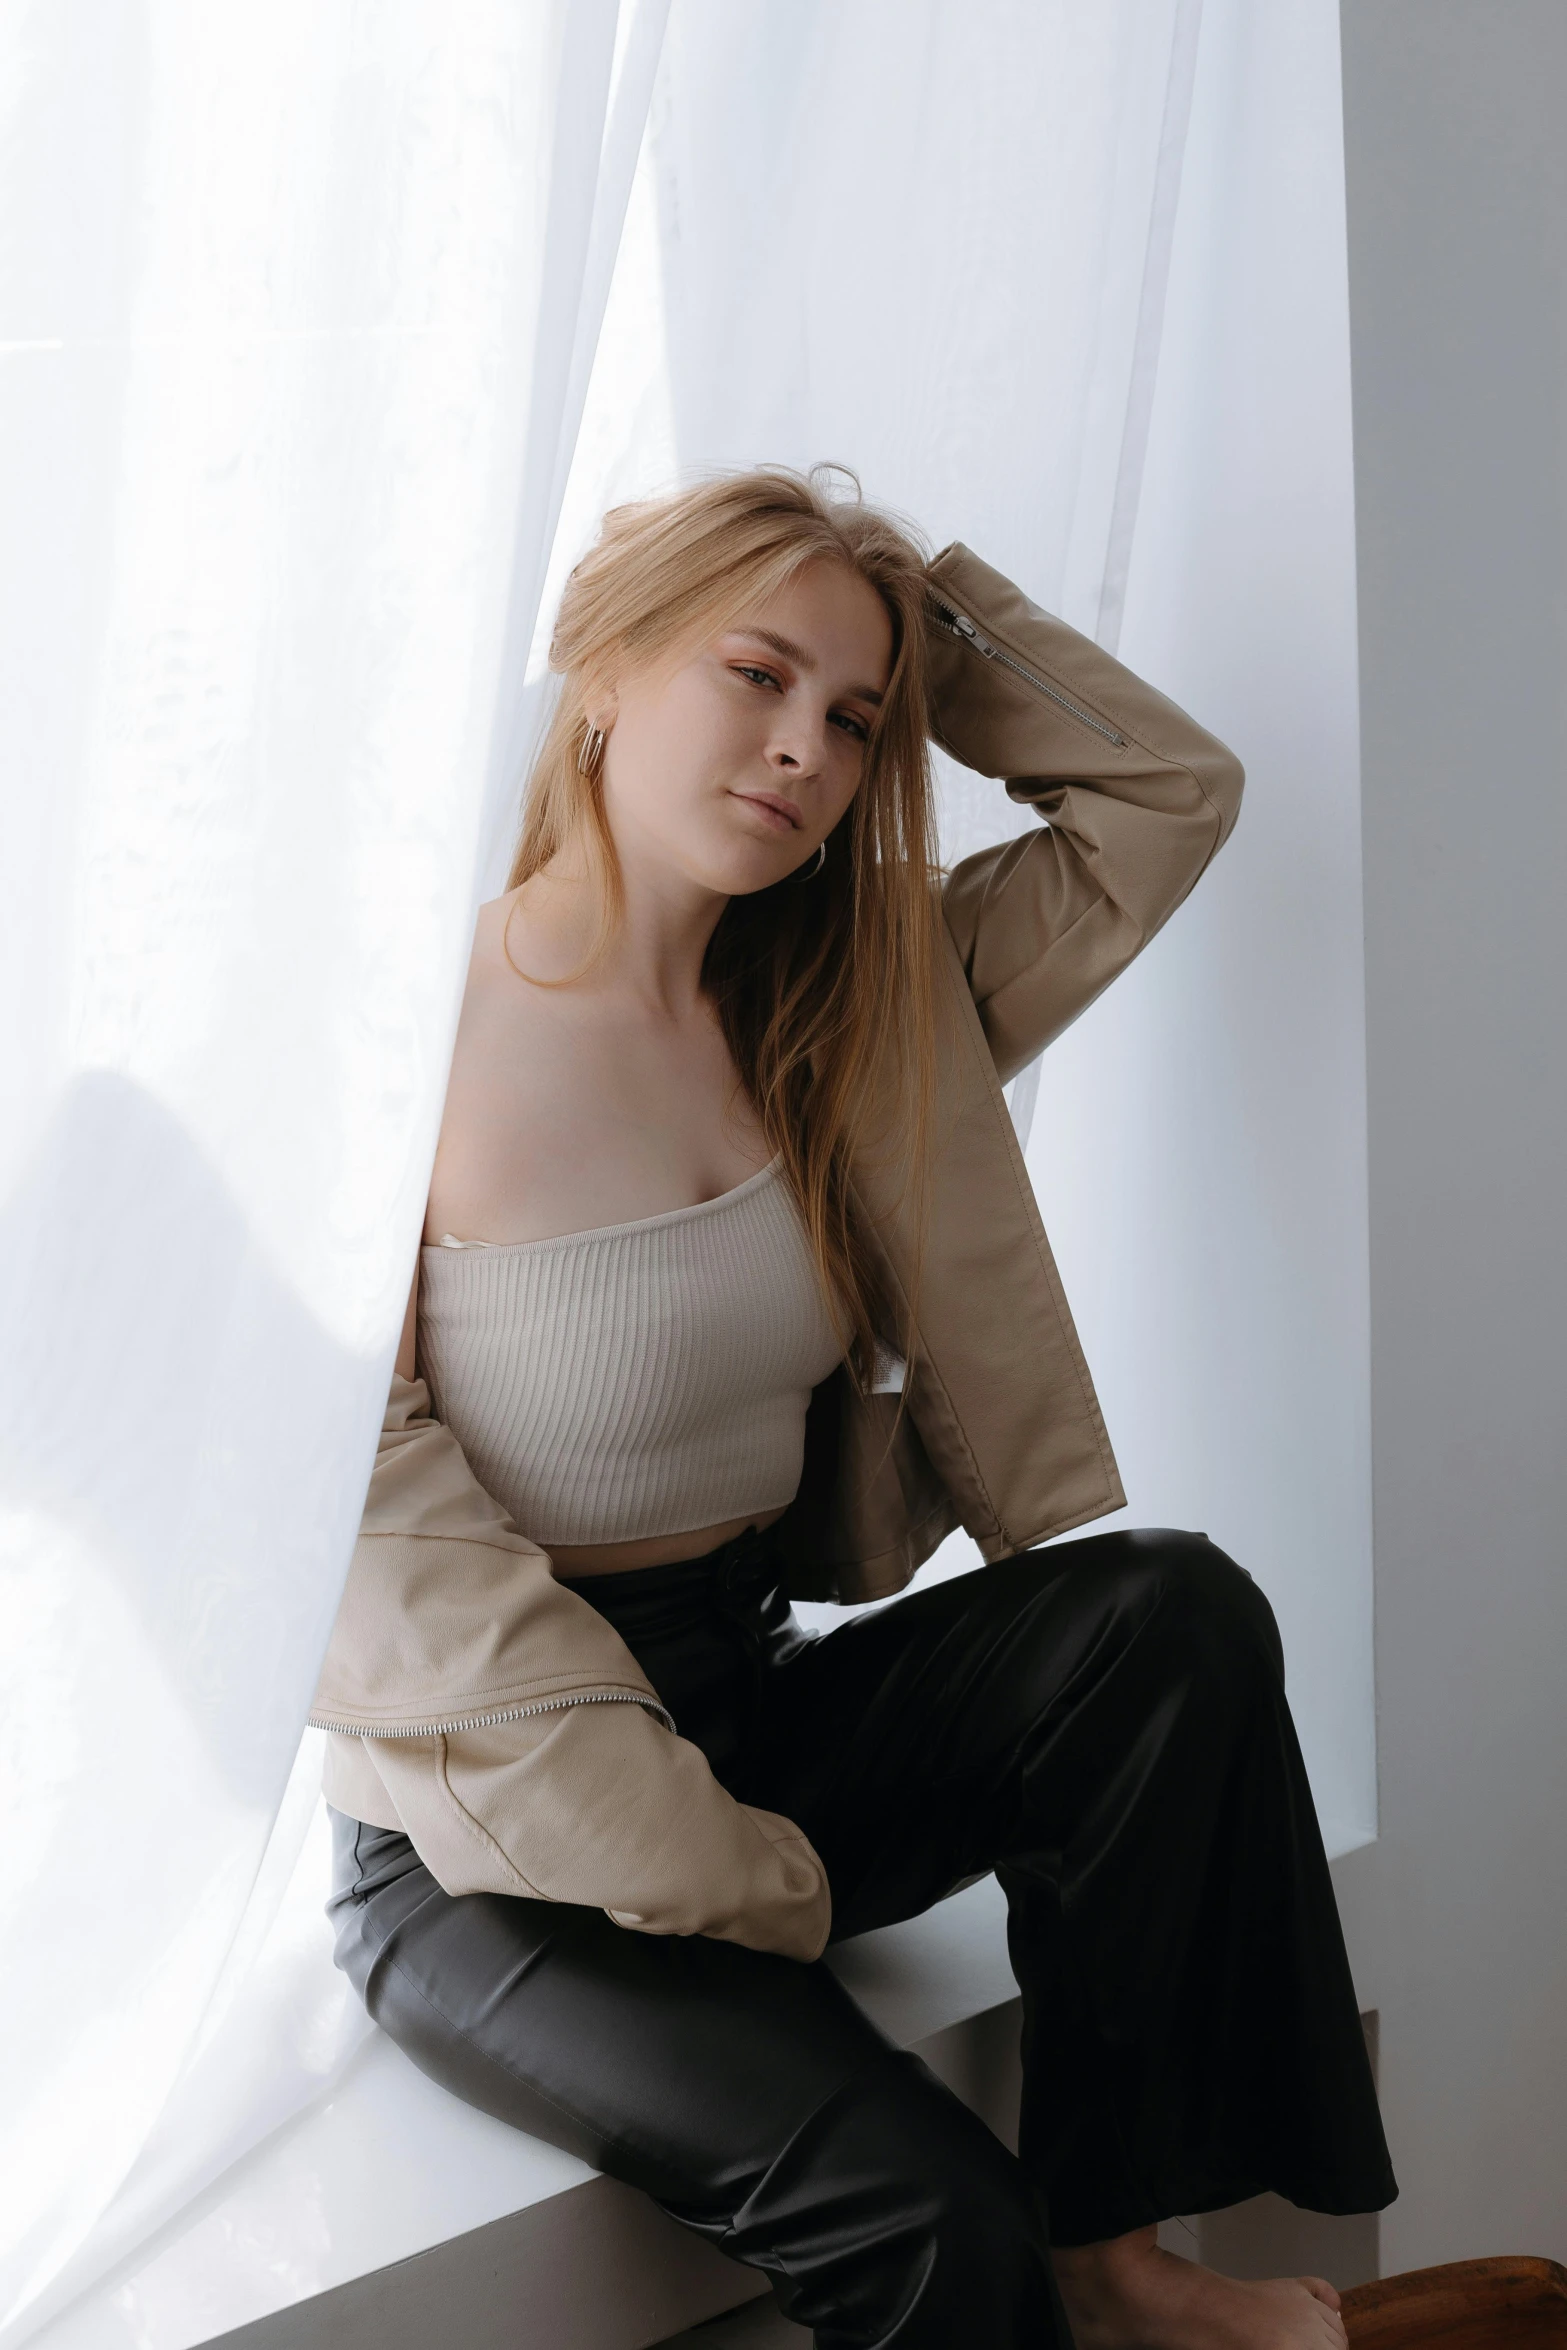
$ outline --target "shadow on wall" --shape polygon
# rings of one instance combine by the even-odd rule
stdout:
[[[0,1495],[12,1528],[6,1546],[25,1591],[31,1684],[76,1750],[71,1779],[95,1778],[99,1804],[177,1714],[193,1742],[191,1760],[242,1804],[275,1805],[292,1758],[362,1502],[364,1480],[346,1472],[361,1455],[367,1478],[382,1398],[369,1413],[367,1364],[324,1330],[262,1248],[238,1203],[185,1130],[141,1087],[98,1071],[73,1085],[0,1219],[0,1322],[9,1334],[0,1373]]]
[[[254,1222],[183,1126],[139,1085],[96,1071],[72,1085],[0,1217],[0,1710],[7,1750],[7,1852],[0,1892],[0,2016],[6,2019],[0,2151],[16,2162],[18,2193],[7,2213],[16,2290],[66,2269],[124,2183],[201,2036],[217,2019],[214,1990],[242,1975],[263,1920],[253,1901],[358,1521],[385,1396],[379,1367],[329,1333],[258,1238]],[[242,2079],[242,2094],[213,2102],[210,2168],[249,2113],[271,2109]],[[180,2162],[164,2162],[142,2200],[181,2193]],[[308,2048],[294,2070],[310,2088],[321,2069]],[[264,2044],[281,2079],[277,2034]]]

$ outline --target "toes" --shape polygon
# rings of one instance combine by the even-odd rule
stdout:
[[[1297,2280],[1314,2298],[1336,2313],[1341,2305],[1339,2292],[1326,2280],[1315,2276],[1301,2276]]]

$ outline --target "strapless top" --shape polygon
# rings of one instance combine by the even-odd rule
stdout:
[[[788,1504],[799,1484],[809,1395],[844,1353],[780,1159],[711,1201],[626,1223],[520,1244],[444,1241],[422,1250],[417,1351],[436,1414],[455,1434],[477,1478],[526,1535],[544,1545],[606,1543],[705,1528]]]

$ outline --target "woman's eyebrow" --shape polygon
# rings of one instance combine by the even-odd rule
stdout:
[[[804,672],[814,673],[818,665],[813,655],[805,648],[783,635],[768,628],[742,623],[735,633],[750,636],[765,644]],[[861,684],[844,689],[849,696],[867,701],[877,708],[883,703],[884,695],[880,689]]]

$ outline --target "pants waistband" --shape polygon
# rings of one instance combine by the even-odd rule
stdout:
[[[575,1578],[558,1577],[562,1585],[584,1599],[622,1632],[670,1624],[682,1617],[696,1618],[714,1609],[727,1616],[761,1610],[783,1582],[782,1558],[769,1530],[751,1527],[696,1558]]]

